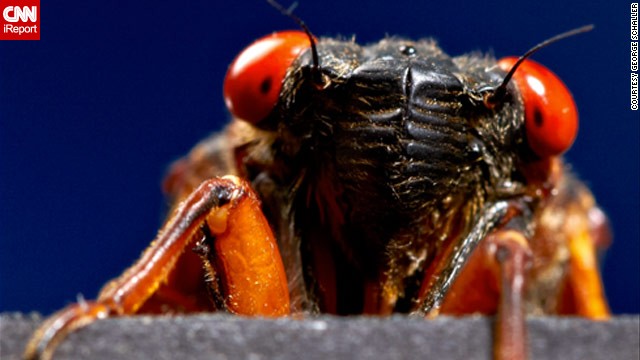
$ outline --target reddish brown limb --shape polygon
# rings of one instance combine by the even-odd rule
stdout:
[[[71,305],[55,313],[42,323],[30,340],[23,356],[25,360],[46,359],[50,359],[55,349],[62,340],[70,333],[95,321],[109,316],[110,310],[104,305],[93,302],[79,302],[81,303]]]
[[[500,360],[515,360],[527,358],[527,337],[524,304],[525,282],[527,270],[531,267],[532,255],[526,239],[518,232],[511,230],[507,230],[494,235],[490,241],[495,244],[495,260],[499,266],[500,294],[494,339],[494,358]]]
[[[290,310],[289,292],[286,275],[275,239],[267,221],[262,213],[259,200],[246,182],[236,177],[228,177],[237,187],[232,195],[232,203],[226,212],[211,212],[206,219],[208,226],[216,237],[215,244],[217,270],[222,278],[227,309],[231,312],[243,315],[282,316],[289,314]]]
[[[461,315],[479,313],[491,315],[497,313],[494,335],[494,358],[499,359],[525,359],[527,352],[524,300],[525,288],[525,280],[532,261],[532,255],[527,241],[521,233],[514,230],[499,230],[487,236],[471,256],[467,264],[443,301],[440,312],[446,314]]]
[[[481,312],[493,315],[497,309],[494,349],[495,359],[525,359],[527,354],[525,318],[523,302],[526,273],[531,265],[531,252],[528,242],[521,232],[514,230],[508,230],[507,226],[517,226],[521,215],[521,208],[517,202],[498,202],[487,207],[468,234],[461,241],[448,243],[438,261],[436,261],[427,269],[420,295],[422,300],[421,306],[415,313],[433,317],[440,313],[463,314]]]
[[[144,307],[147,301],[162,293],[162,285],[166,282],[184,251],[194,244],[194,237],[201,234],[200,228],[206,226],[215,238],[216,273],[221,277],[227,309],[237,314],[275,316],[289,314],[289,297],[286,277],[275,239],[261,211],[260,202],[248,183],[236,177],[230,176],[205,181],[177,207],[157,236],[138,261],[122,275],[108,283],[101,292],[96,302],[83,302],[71,305],[48,318],[35,333],[28,345],[24,355],[28,359],[49,359],[59,342],[72,331],[105,317],[134,314]]]

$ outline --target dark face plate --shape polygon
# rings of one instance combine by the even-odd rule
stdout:
[[[304,244],[307,238],[325,239],[336,246],[347,268],[355,268],[365,278],[385,273],[400,289],[408,277],[415,276],[435,257],[445,241],[459,241],[471,231],[486,207],[504,197],[504,189],[521,186],[524,177],[518,174],[523,138],[523,104],[513,84],[503,102],[494,107],[484,106],[481,90],[501,84],[505,74],[497,67],[495,59],[477,55],[467,55],[453,58],[447,55],[431,40],[413,41],[397,38],[388,38],[372,45],[361,46],[352,41],[321,39],[318,43],[319,67],[323,80],[321,84],[309,50],[303,53],[288,70],[277,108],[259,126],[274,131],[272,153],[274,165],[269,165],[266,174],[287,189],[298,189],[291,207],[296,210],[294,223]],[[344,280],[346,290],[361,280]]]
[[[374,45],[362,47],[353,42],[324,39],[319,42],[320,69],[328,82],[321,90],[312,80],[311,56],[308,51],[298,59],[285,80],[280,106],[275,114],[285,141],[289,140],[296,154],[303,153],[333,169],[352,207],[357,208],[355,201],[383,204],[380,213],[413,214],[440,203],[449,196],[478,197],[487,198],[493,196],[488,189],[511,178],[518,145],[522,140],[522,106],[517,97],[508,97],[504,103],[493,109],[483,106],[480,89],[499,84],[505,73],[496,67],[494,59],[474,55],[450,58],[431,39],[415,42],[391,37]]]

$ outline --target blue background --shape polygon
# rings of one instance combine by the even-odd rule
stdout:
[[[205,135],[220,128],[228,118],[220,92],[227,64],[251,41],[272,31],[297,27],[260,0],[172,2],[144,1],[87,1],[41,2],[41,41],[0,42],[0,311],[37,311],[48,313],[76,299],[77,293],[93,299],[101,285],[132,263],[154,236],[162,220],[165,204],[159,185],[167,166]],[[436,2],[400,0],[385,2],[303,0],[296,11],[317,35],[355,35],[360,43],[373,42],[390,33],[414,38],[434,36],[449,55],[473,51],[492,51],[498,56],[519,55],[537,42],[572,28],[594,22],[596,30],[546,48],[533,57],[554,70],[572,90],[581,113],[581,128],[577,142],[567,155],[575,170],[590,185],[614,225],[615,241],[605,259],[604,278],[613,310],[617,313],[639,313],[639,115],[630,111],[629,28],[629,2],[540,1],[530,2],[499,1],[487,6],[478,2]]]

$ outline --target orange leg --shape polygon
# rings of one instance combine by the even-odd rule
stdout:
[[[604,289],[600,275],[597,254],[598,248],[609,244],[610,235],[604,214],[597,207],[593,207],[589,210],[588,215],[580,213],[578,209],[570,209],[565,226],[565,230],[568,240],[568,248],[570,256],[569,265],[565,285],[560,298],[558,311],[562,313],[575,314],[596,320],[604,320],[610,318],[610,311],[604,295]]]
[[[161,294],[163,287],[184,251],[194,244],[194,237],[201,234],[203,228],[215,237],[214,243],[215,251],[214,266],[223,288],[226,309],[231,312],[246,315],[281,316],[289,313],[289,295],[286,277],[276,242],[268,223],[261,212],[260,202],[248,183],[236,177],[231,176],[207,180],[177,207],[157,236],[138,261],[121,275],[106,285],[95,302],[82,302],[71,305],[48,318],[34,334],[28,345],[24,355],[26,359],[50,359],[58,343],[71,332],[102,318],[134,314],[143,309],[147,301]]]

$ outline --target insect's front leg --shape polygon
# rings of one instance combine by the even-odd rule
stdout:
[[[532,251],[528,240],[522,231],[510,228],[495,230],[482,241],[471,255],[461,274],[455,281],[444,298],[438,311],[447,314],[461,315],[475,313],[496,314],[494,333],[494,360],[516,359],[526,359],[528,351],[525,311],[525,298],[528,275],[532,265]]]
[[[525,298],[528,275],[532,265],[532,251],[528,240],[521,229],[503,228],[493,232],[482,241],[471,255],[459,277],[455,280],[442,302],[438,311],[445,314],[461,315],[475,313],[496,314],[494,333],[493,353],[496,360],[511,359],[526,359],[528,351],[525,312]]]
[[[83,302],[71,305],[48,318],[34,334],[25,351],[25,359],[49,359],[57,345],[72,331],[105,317],[135,314],[160,290],[183,253],[191,250],[195,243],[194,238],[204,232],[210,234],[214,239],[210,253],[210,270],[214,270],[221,288],[224,308],[229,312],[246,315],[281,316],[289,313],[289,295],[287,281],[277,245],[268,223],[262,213],[259,200],[247,182],[234,176],[209,179],[203,183],[176,208],[156,238],[137,262],[120,276],[106,285],[95,302]]]
[[[494,356],[495,360],[520,359],[526,359],[528,351],[527,346],[527,337],[524,300],[527,272],[532,267],[532,254],[528,241],[521,232],[510,230],[502,230],[490,236],[487,240],[489,248],[488,263],[496,262],[498,270],[496,276],[499,281],[499,298],[494,337]]]
[[[416,313],[432,317],[442,313],[460,315],[475,313],[497,314],[494,335],[494,359],[527,359],[527,341],[524,302],[527,275],[532,263],[532,254],[520,214],[521,206],[517,201],[502,201],[487,207],[467,236],[460,243],[451,242],[444,251],[444,255],[427,270],[421,293],[421,306]]]

